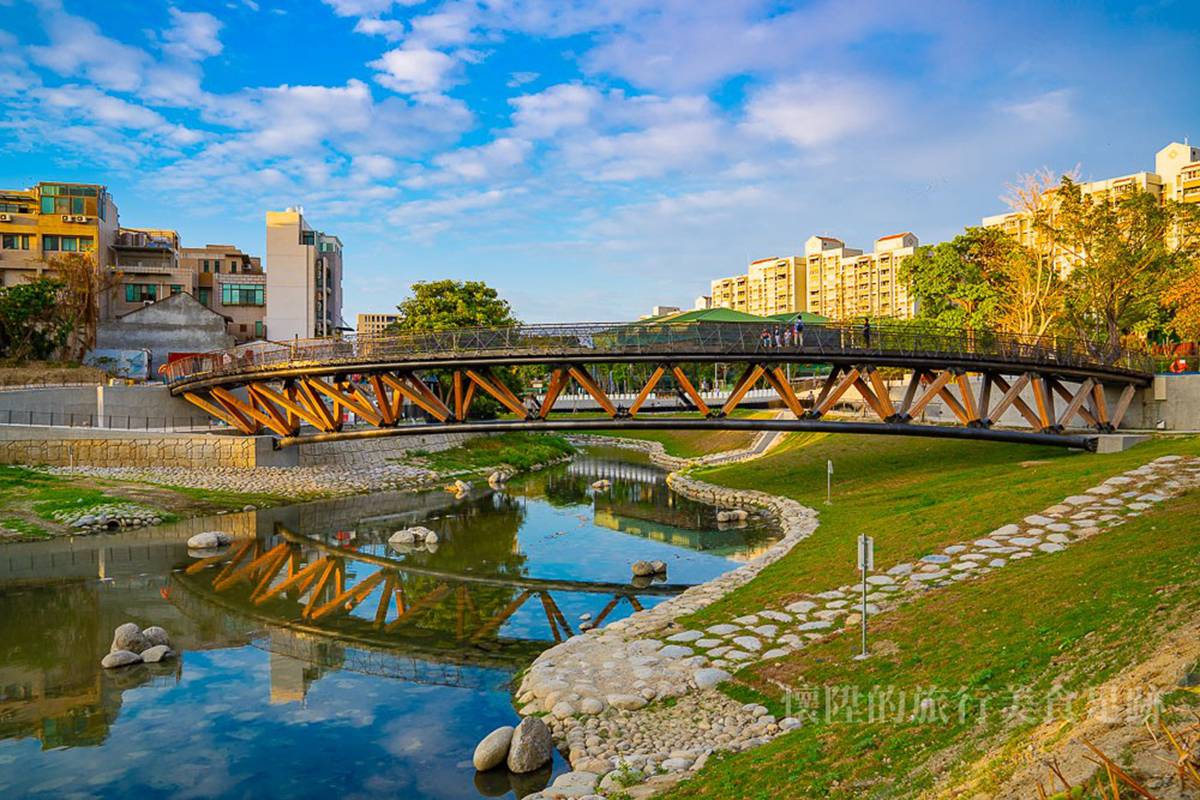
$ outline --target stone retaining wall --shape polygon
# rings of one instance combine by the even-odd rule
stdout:
[[[142,467],[223,467],[250,469],[259,466],[280,466],[289,456],[273,452],[270,441],[262,437],[242,437],[200,434],[136,433],[91,431],[83,429],[0,427],[0,464],[63,466]]]
[[[390,460],[402,458],[410,451],[438,452],[459,446],[477,434],[455,433],[396,436],[372,439],[328,442],[299,445],[299,466],[340,466],[347,467],[380,465]]]

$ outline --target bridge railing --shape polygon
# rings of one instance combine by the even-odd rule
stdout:
[[[168,383],[256,373],[343,365],[352,373],[355,366],[392,361],[415,362],[502,356],[527,358],[545,356],[549,361],[577,357],[651,355],[673,358],[724,356],[733,361],[793,353],[797,362],[834,356],[891,357],[923,357],[961,361],[999,361],[1064,368],[1118,370],[1149,375],[1154,369],[1149,355],[1129,350],[1104,348],[1076,339],[1050,336],[1036,337],[985,331],[941,329],[904,324],[859,325],[839,323],[808,324],[798,331],[782,324],[690,322],[680,323],[643,322],[526,325],[500,328],[475,328],[259,343],[176,360],[164,369]]]

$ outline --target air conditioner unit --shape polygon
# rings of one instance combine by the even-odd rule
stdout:
[[[88,217],[84,215],[77,215],[73,217],[73,221],[77,223],[88,223]]]
[[[13,215],[10,213],[0,213],[0,222],[13,222]]]
[[[65,215],[61,215],[61,221],[64,222],[71,222],[73,219],[72,215],[71,215],[63,214]]]

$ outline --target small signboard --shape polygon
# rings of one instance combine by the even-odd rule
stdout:
[[[858,570],[865,572],[869,572],[874,570],[874,538],[866,535],[860,535],[858,538]]]

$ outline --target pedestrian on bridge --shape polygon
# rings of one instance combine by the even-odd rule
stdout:
[[[870,323],[869,318],[864,317],[864,321],[862,329],[862,333],[865,347],[868,348],[871,346],[871,339],[872,329]]]

